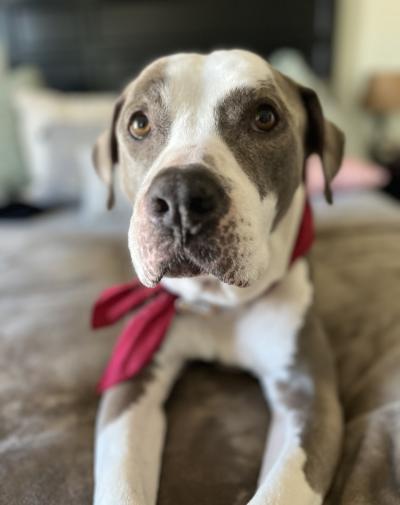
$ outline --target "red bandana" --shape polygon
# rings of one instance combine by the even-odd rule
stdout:
[[[92,327],[95,329],[111,325],[133,310],[143,306],[128,322],[118,339],[107,367],[98,385],[98,391],[102,392],[115,385],[128,380],[135,376],[150,360],[161,344],[176,312],[175,305],[176,296],[170,293],[160,285],[153,288],[146,288],[136,279],[129,283],[110,287],[103,292],[95,303],[92,316]],[[291,257],[290,264],[300,257],[305,255],[311,247],[314,238],[313,221],[310,204],[306,202],[296,242]]]

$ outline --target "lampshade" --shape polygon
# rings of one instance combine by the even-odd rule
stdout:
[[[363,100],[363,104],[365,108],[373,112],[380,113],[388,113],[400,110],[400,71],[398,72],[391,72],[375,74],[369,79],[365,95]]]

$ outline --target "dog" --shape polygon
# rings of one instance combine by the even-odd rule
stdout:
[[[325,181],[325,197],[331,202],[331,183],[342,162],[344,138],[340,130],[325,118],[316,94],[275,70],[261,56],[242,50],[220,50],[207,54],[177,54],[156,60],[125,88],[115,105],[110,128],[99,137],[94,149],[94,164],[99,175],[108,187],[108,206],[112,208],[114,171],[117,165],[123,188],[133,207],[128,240],[134,268],[142,284],[151,288],[161,282],[167,290],[179,296],[176,315],[162,344],[148,366],[132,379],[107,390],[101,401],[96,430],[95,505],[155,505],[166,424],[162,407],[186,361],[198,359],[242,368],[258,378],[270,406],[272,419],[256,491],[249,505],[320,505],[331,483],[341,447],[343,420],[337,394],[333,357],[321,325],[313,310],[313,286],[306,256],[288,265],[305,205],[305,161],[313,152],[320,157]]]

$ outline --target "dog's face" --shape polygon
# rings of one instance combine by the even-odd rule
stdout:
[[[315,93],[298,85],[272,68],[266,61],[251,52],[236,50],[215,52],[208,55],[180,54],[160,59],[149,66],[126,88],[116,103],[111,128],[100,137],[94,150],[94,161],[99,174],[109,186],[111,206],[113,197],[113,167],[118,164],[124,189],[133,206],[129,235],[129,244],[134,267],[141,281],[148,286],[153,286],[164,277],[186,277],[209,274],[226,283],[238,286],[247,286],[258,279],[268,267],[270,235],[287,211],[297,188],[302,183],[306,156],[313,152],[321,156],[326,184],[326,197],[330,200],[330,183],[340,165],[343,147],[343,136],[336,127],[324,119]]]

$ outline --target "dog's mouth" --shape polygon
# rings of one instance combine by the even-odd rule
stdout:
[[[161,270],[161,274],[160,281],[162,277],[192,277],[204,274],[206,273],[204,269],[201,265],[195,263],[194,259],[189,256],[185,251],[179,251],[171,257],[169,261],[164,261]]]
[[[239,287],[246,287],[249,283],[239,267],[239,247],[232,238],[232,233],[228,236],[211,234],[206,237],[188,236],[185,241],[166,241],[158,244],[156,254],[143,258],[144,262],[147,284],[154,285],[158,283],[165,277],[172,278],[192,277],[210,275],[225,283]]]
[[[198,276],[211,275],[222,282],[240,287],[247,287],[249,283],[247,280],[239,278],[231,271],[225,268],[216,261],[212,262],[209,264],[204,264],[196,259],[180,254],[173,257],[163,265],[156,283],[160,282],[163,277],[171,278],[194,277]]]

